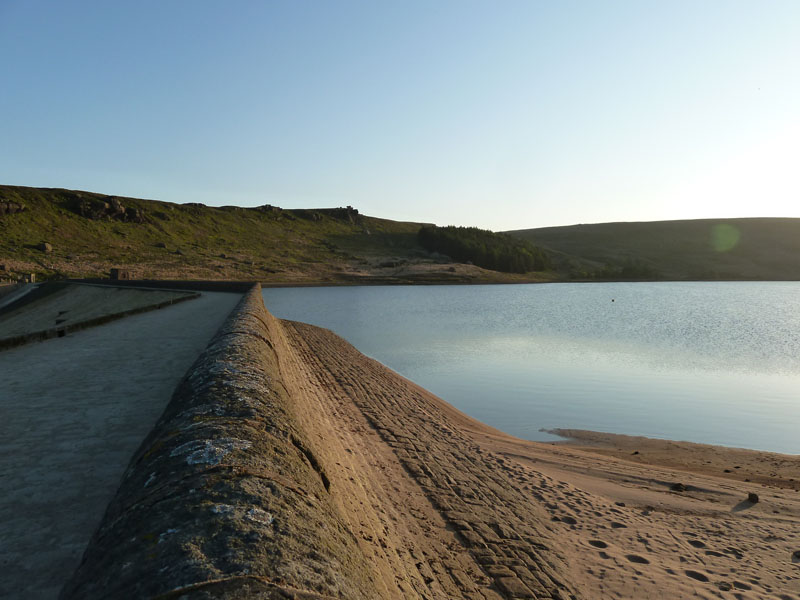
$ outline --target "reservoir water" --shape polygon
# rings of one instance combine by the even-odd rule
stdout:
[[[303,321],[331,329],[365,353],[426,388],[471,416],[516,436],[534,440],[556,439],[540,429],[576,428],[800,454],[800,282],[690,282],[684,283],[622,283],[444,286],[345,287],[264,289],[266,307],[277,317]]]

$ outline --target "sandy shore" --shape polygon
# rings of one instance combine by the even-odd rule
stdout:
[[[584,445],[546,444],[519,440],[472,420],[424,390],[363,355],[328,331],[297,323],[285,323],[296,354],[287,370],[298,374],[295,387],[314,408],[308,427],[317,432],[335,482],[342,486],[341,507],[382,576],[382,597],[469,597],[474,588],[490,599],[494,590],[502,597],[657,598],[800,598],[800,559],[792,555],[800,549],[800,457],[640,438],[569,431]],[[760,497],[756,504],[746,501],[751,491]]]

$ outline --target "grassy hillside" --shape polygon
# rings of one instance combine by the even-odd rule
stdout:
[[[361,215],[351,208],[287,210],[269,206],[252,208],[203,206],[119,197],[71,190],[0,186],[0,280],[17,278],[24,273],[36,273],[39,278],[82,277],[107,277],[112,267],[128,269],[135,278],[256,280],[274,284],[351,283],[446,283],[518,282],[560,279],[800,280],[800,219],[767,218],[595,224],[520,230],[509,233],[546,249],[553,271],[522,274],[501,273],[470,264],[461,264],[425,248],[420,242],[421,223],[398,222]]]
[[[519,230],[509,233],[556,252],[561,269],[573,278],[582,278],[724,280],[800,280],[800,219],[778,218],[746,218],[748,219],[698,220],[598,224]]]
[[[469,265],[454,264],[446,257],[426,251],[418,242],[419,223],[398,222],[360,215],[353,209],[284,210],[269,206],[255,208],[213,207],[109,196],[72,190],[0,186],[0,206],[24,205],[25,211],[0,214],[0,279],[33,272],[40,278],[65,277],[106,277],[113,266],[129,269],[135,278],[222,279],[260,280],[268,283],[443,282],[519,281],[532,279],[497,273]]]

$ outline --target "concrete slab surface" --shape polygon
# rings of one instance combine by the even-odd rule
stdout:
[[[83,552],[121,478],[128,461],[168,403],[174,388],[242,296],[231,293],[203,293],[200,298],[56,338],[0,352],[0,598],[53,599],[80,561]]]
[[[192,293],[169,290],[136,289],[72,283],[65,286],[58,291],[20,308],[0,315],[0,338],[6,338],[59,327],[65,327],[112,314],[135,310],[192,295]]]
[[[37,286],[34,284],[4,284],[0,286],[0,309],[22,297],[34,289]]]

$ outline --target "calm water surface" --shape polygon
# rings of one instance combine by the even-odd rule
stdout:
[[[476,418],[519,437],[537,440],[554,439],[541,428],[577,428],[761,449],[797,454],[800,448],[800,282],[740,282],[734,283],[642,283],[302,288],[264,289],[266,306],[274,315],[330,328],[363,351]]]

